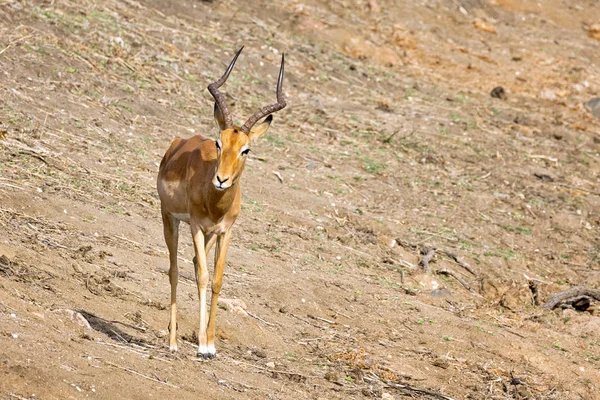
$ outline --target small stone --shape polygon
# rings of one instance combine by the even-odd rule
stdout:
[[[433,365],[439,368],[446,369],[450,366],[450,365],[447,359],[440,358],[438,357],[432,361],[432,365]]]
[[[240,299],[234,299],[218,298],[218,305],[223,308],[231,312],[237,313],[243,315],[247,315],[247,312],[245,311],[247,308],[246,304]]]
[[[287,305],[283,305],[279,308],[279,312],[283,314],[287,314],[289,311],[289,307]]]
[[[73,321],[77,323],[79,325],[87,329],[92,330],[92,328],[90,324],[86,318],[80,313],[79,312],[75,312],[72,317]]]
[[[556,94],[553,90],[549,89],[544,89],[542,92],[541,90],[540,97],[543,99],[552,101],[557,99],[557,95]]]
[[[596,118],[600,118],[600,98],[594,98],[584,103],[584,107],[593,114]]]
[[[166,330],[159,330],[155,332],[155,335],[159,338],[163,338],[167,336],[168,335],[168,331]]]
[[[448,298],[452,296],[452,293],[447,288],[441,287],[443,288],[436,289],[431,292],[431,294],[433,297],[440,298]]]
[[[267,355],[263,350],[259,349],[253,349],[252,352],[256,357],[262,358],[266,358],[267,356]]]
[[[272,369],[275,368],[275,363],[273,362],[269,362],[265,364],[267,367]]]
[[[600,23],[596,23],[592,25],[591,25],[588,30],[588,35],[593,38],[599,40],[600,40]]]
[[[337,382],[339,379],[339,375],[335,372],[337,371],[330,370],[325,373],[324,378],[328,381],[333,382]]]
[[[503,100],[504,100],[507,98],[506,93],[503,87],[499,86],[498,86],[491,90],[491,97],[496,98]]]

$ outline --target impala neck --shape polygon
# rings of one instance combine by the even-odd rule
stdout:
[[[240,179],[241,181],[241,171],[235,181],[230,187],[225,190],[217,190],[209,180],[207,202],[215,216],[219,218],[232,208],[232,205],[240,198],[241,192]]]

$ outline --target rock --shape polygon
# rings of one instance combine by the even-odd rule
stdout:
[[[448,360],[443,358],[438,357],[432,361],[432,365],[433,365],[439,368],[445,369],[449,368],[450,364]]]
[[[491,90],[491,97],[496,98],[503,100],[504,100],[507,98],[506,93],[503,87],[499,86],[498,86]]]
[[[452,293],[446,288],[443,287],[432,291],[431,294],[433,297],[442,298],[448,298],[452,296]]]
[[[269,362],[265,364],[267,367],[272,369],[275,368],[275,363],[273,362]]]
[[[599,40],[600,40],[600,23],[596,23],[592,25],[591,25],[588,30],[588,35],[593,38]]]
[[[593,98],[583,104],[585,108],[593,114],[596,118],[600,118],[600,98]]]
[[[540,92],[540,96],[542,99],[549,100],[553,101],[557,99],[557,95],[556,94],[553,90],[549,89],[545,89]]]
[[[334,382],[338,382],[340,379],[340,377],[336,370],[330,370],[325,373],[324,377],[327,381]]]
[[[532,124],[532,122],[528,116],[521,114],[515,117],[513,121],[517,124],[527,126],[531,126]]]
[[[61,312],[66,314],[69,316],[71,320],[80,326],[87,329],[92,330],[92,328],[90,324],[86,318],[79,312],[69,309],[56,309],[58,310],[54,310],[54,312]]]
[[[396,246],[397,245],[397,241],[393,238],[386,235],[378,235],[376,239],[377,243],[385,247],[392,248]]]
[[[386,400],[394,400],[393,394],[392,396],[390,393],[385,392],[383,393],[382,394],[381,399]]]
[[[267,355],[263,350],[259,349],[253,349],[252,348],[251,353],[257,357],[262,358],[266,358],[267,356]]]
[[[218,303],[219,306],[231,312],[237,313],[243,315],[247,315],[247,312],[245,311],[247,308],[246,304],[240,299],[233,299],[219,298]]]
[[[537,178],[543,181],[548,182],[552,182],[555,180],[549,175],[547,174],[537,173],[532,174]]]
[[[500,305],[512,311],[520,311],[528,307],[531,307],[534,303],[533,295],[528,285],[519,285],[521,286],[514,287],[507,291],[501,298]]]
[[[166,337],[169,333],[167,330],[158,330],[154,332],[157,338],[162,338]]]

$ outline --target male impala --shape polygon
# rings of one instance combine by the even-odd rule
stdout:
[[[218,90],[226,81],[243,47],[237,53],[221,78],[207,87],[215,100],[214,116],[220,128],[219,138],[215,141],[199,135],[186,139],[175,139],[161,161],[157,183],[157,187],[160,198],[165,240],[169,251],[170,264],[169,277],[171,288],[171,301],[169,331],[170,351],[177,351],[176,328],[176,292],[178,281],[177,250],[178,244],[178,230],[180,221],[188,222],[191,228],[195,252],[194,265],[200,304],[200,316],[198,356],[204,359],[216,358],[215,341],[215,325],[218,297],[220,292],[227,251],[231,235],[231,229],[240,211],[241,194],[240,181],[251,141],[266,132],[272,120],[271,114],[286,107],[282,89],[284,70],[284,59],[283,55],[276,89],[277,103],[262,108],[253,115],[240,127],[234,125],[223,95]],[[207,256],[216,241],[216,245],[210,314],[208,321],[206,301],[208,281]],[[259,120],[267,116],[263,122],[254,127]]]

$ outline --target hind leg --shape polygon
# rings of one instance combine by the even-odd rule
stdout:
[[[171,351],[177,351],[178,348],[176,334],[177,330],[176,317],[176,296],[178,280],[177,250],[178,246],[178,240],[179,220],[175,219],[171,214],[163,211],[162,216],[165,241],[169,252],[169,259],[170,263],[169,274],[169,278],[171,290],[169,333],[169,347]]]

